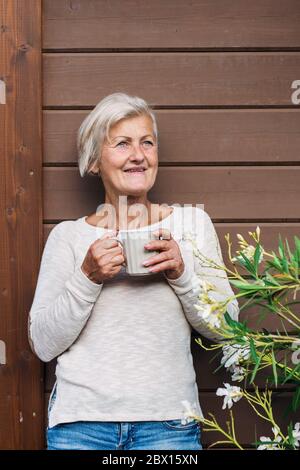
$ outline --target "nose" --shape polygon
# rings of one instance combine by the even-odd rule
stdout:
[[[136,144],[132,143],[132,147],[129,158],[130,158],[131,161],[136,161],[140,162],[144,160],[145,157],[143,149],[142,149],[140,144]]]

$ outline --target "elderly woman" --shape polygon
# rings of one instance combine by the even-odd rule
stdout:
[[[218,263],[223,262],[217,235],[208,213],[198,207],[155,204],[148,199],[148,192],[154,185],[158,169],[158,140],[156,120],[152,110],[143,99],[120,93],[115,93],[104,98],[83,121],[78,133],[79,166],[80,174],[92,173],[100,176],[105,189],[105,201],[94,214],[57,224],[50,234],[44,248],[36,290],[29,317],[29,338],[32,349],[41,360],[47,362],[57,357],[56,380],[49,400],[47,433],[48,449],[159,449],[196,450],[202,448],[199,421],[188,414],[202,416],[190,344],[192,327],[197,332],[211,339],[215,338],[207,322],[195,306],[205,278],[214,284],[217,290],[210,293],[215,300],[223,300],[234,294],[225,273],[204,265],[195,256],[190,242],[181,235],[185,232],[194,233],[203,254]],[[146,255],[152,252],[145,276],[131,276],[125,269],[126,261],[122,247],[116,238],[118,230],[152,230],[157,235],[145,247]],[[237,319],[239,310],[237,302],[233,299],[226,309],[232,318]],[[146,208],[138,221],[129,214],[134,206]],[[115,210],[115,218],[107,220],[107,206]]]

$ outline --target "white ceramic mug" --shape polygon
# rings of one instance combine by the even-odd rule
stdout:
[[[126,272],[130,275],[141,276],[148,275],[153,273],[149,272],[149,267],[143,266],[143,262],[148,258],[150,258],[159,253],[159,251],[153,250],[148,250],[144,247],[149,241],[161,239],[161,237],[154,235],[151,231],[129,230],[131,231],[120,230],[117,236],[111,237],[111,238],[116,240],[122,247],[125,260],[123,264],[126,268]]]

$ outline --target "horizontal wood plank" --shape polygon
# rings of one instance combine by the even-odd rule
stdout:
[[[43,8],[43,47],[57,49],[72,48],[86,49],[99,48],[205,48],[282,47],[300,47],[300,34],[299,25],[300,19],[299,2],[295,0],[251,0],[228,1],[217,0],[188,2],[181,0],[172,0],[132,1],[116,0],[112,3],[102,0],[78,0],[71,2],[67,0],[45,0]]]
[[[300,52],[256,52],[242,53],[236,52],[200,53],[179,53],[163,52],[165,53],[130,53],[44,53],[43,60],[44,94],[43,98],[44,106],[93,106],[105,96],[116,91],[123,91],[130,94],[141,96],[152,105],[192,106],[238,106],[287,105],[292,106],[291,96],[293,91],[291,87],[293,81],[297,79],[300,73]]]
[[[155,110],[159,132],[159,162],[164,163],[207,163],[220,162],[245,163],[249,162],[261,164],[265,162],[271,163],[300,162],[299,152],[300,144],[299,126],[300,122],[300,108],[286,110],[280,109],[272,110],[268,109],[198,110]],[[78,156],[76,145],[77,132],[81,123],[90,112],[79,110],[44,110],[43,115],[43,137],[44,141],[43,160],[45,164],[56,164],[61,163],[76,164]]]
[[[300,178],[300,167],[261,167],[188,167],[160,168],[154,186],[149,193],[149,199],[153,202],[180,204],[204,204],[204,208],[212,218],[224,220],[229,219],[255,220],[281,219],[285,221],[290,218],[295,219],[299,218]],[[104,197],[104,189],[101,181],[96,177],[88,176],[82,179],[77,168],[53,168],[44,168],[44,220],[74,219],[95,212],[99,204],[103,203]]]

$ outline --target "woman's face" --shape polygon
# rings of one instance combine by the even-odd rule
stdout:
[[[102,153],[99,164],[100,173],[106,192],[115,196],[122,195],[143,196],[151,189],[155,181],[158,168],[158,164],[157,143],[154,136],[152,120],[148,115],[142,115],[129,118],[125,118],[110,128],[110,142],[105,140],[102,149]]]

